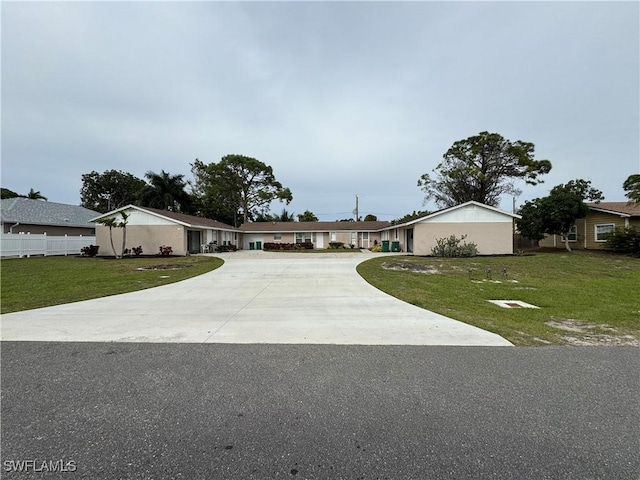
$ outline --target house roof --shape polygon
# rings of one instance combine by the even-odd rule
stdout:
[[[608,213],[619,215],[625,217],[631,217],[640,216],[640,203],[635,204],[626,202],[601,202],[597,203],[587,203],[588,207],[593,210]]]
[[[231,226],[218,221],[206,218],[159,209],[147,207],[142,207],[134,205],[128,205],[96,217],[91,219],[94,223],[104,218],[107,218],[119,212],[129,209],[133,209],[151,214],[152,215],[164,218],[189,227],[212,228],[220,230],[239,231],[239,230]]]
[[[325,222],[319,221],[317,222],[249,222],[244,224],[239,227],[241,231],[248,233],[281,232],[319,232],[346,231],[369,232],[378,231],[390,225],[389,221],[373,221],[347,222],[349,221]]]
[[[469,201],[462,204],[432,212],[425,216],[400,224],[390,226],[386,229],[409,226],[423,221],[429,219],[472,205],[473,205],[514,218],[521,218],[519,215],[512,213],[475,201]]]
[[[100,213],[80,206],[64,204],[40,200],[17,197],[16,198],[4,199],[0,200],[0,215],[2,223],[13,223],[72,227],[95,228],[95,225],[90,220]]]

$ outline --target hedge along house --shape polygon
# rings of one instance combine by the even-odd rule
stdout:
[[[475,201],[471,201],[459,205],[434,212],[428,215],[409,222],[384,228],[381,233],[382,240],[398,243],[400,251],[422,256],[431,255],[438,239],[447,238],[454,234],[458,239],[465,235],[465,243],[476,243],[479,255],[496,255],[513,254],[513,244],[514,222],[519,216]]]
[[[129,205],[91,219],[96,225],[96,244],[101,246],[99,254],[105,256],[111,255],[109,227],[100,224],[104,219],[114,218],[118,221],[122,221],[121,211],[128,215],[126,230],[126,249],[141,246],[144,254],[157,254],[161,246],[171,246],[173,255],[184,255],[192,253],[201,253],[204,247],[211,244],[224,245],[232,244],[236,246],[241,239],[241,231],[226,224],[210,219],[163,210]],[[112,228],[114,246],[119,253],[122,243],[123,228]]]
[[[640,204],[632,204],[625,202],[601,202],[599,203],[587,203],[589,211],[585,218],[578,219],[572,227],[568,235],[569,246],[573,249],[605,249],[607,234],[618,228],[634,227],[640,230]],[[539,242],[539,247],[565,248],[564,237],[560,235],[549,235]]]
[[[243,224],[240,228],[243,233],[243,248],[248,250],[253,249],[262,249],[265,243],[287,243],[292,244],[313,243],[315,249],[324,249],[329,248],[331,242],[340,242],[348,247],[353,244],[355,248],[370,248],[381,242],[381,230],[391,224],[386,221],[363,221],[357,222],[345,221],[339,222],[252,222]]]

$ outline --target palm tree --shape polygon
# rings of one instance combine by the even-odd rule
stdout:
[[[280,222],[294,222],[295,220],[295,214],[289,212],[285,209],[283,209],[280,215],[278,215],[274,216],[274,220]]]
[[[109,231],[111,246],[115,257],[118,258],[113,241],[112,230],[114,227],[118,228],[118,223],[116,219],[112,217],[101,220],[101,221],[97,222],[109,228]]]
[[[25,198],[38,200],[42,200],[47,201],[47,197],[43,196],[40,191],[35,191],[32,187],[29,192],[25,197]]]
[[[178,212],[184,212],[189,211],[190,205],[190,195],[185,191],[186,183],[183,179],[184,175],[172,175],[162,170],[160,174],[149,171],[144,175],[150,183],[140,192],[139,201],[142,206],[163,209]]]

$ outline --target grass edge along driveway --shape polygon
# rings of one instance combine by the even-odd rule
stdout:
[[[92,299],[136,291],[181,281],[217,269],[225,262],[217,257],[192,256],[186,257],[134,257],[119,259],[104,257],[51,256],[47,257],[13,258],[0,260],[2,280],[2,288],[0,293],[1,313],[8,313]]]
[[[360,275],[373,286],[395,297],[415,305],[498,334],[519,346],[569,345],[640,345],[640,259],[597,252],[574,252],[570,254],[559,252],[538,252],[522,256],[477,257],[461,259],[403,256],[380,257],[362,262],[357,268]],[[540,307],[539,309],[519,308],[505,309],[486,300],[520,300]]]

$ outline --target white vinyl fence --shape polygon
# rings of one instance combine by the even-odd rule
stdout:
[[[34,255],[79,255],[83,247],[95,244],[95,236],[50,236],[46,234],[2,234],[0,237],[0,256],[5,257],[22,257]]]

